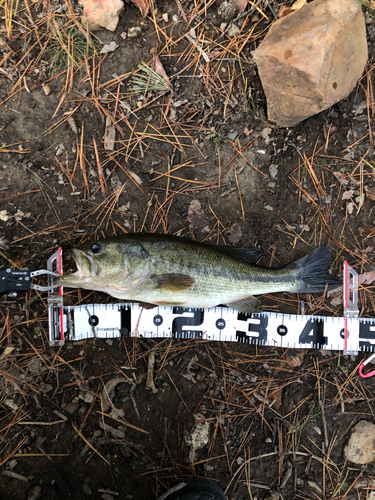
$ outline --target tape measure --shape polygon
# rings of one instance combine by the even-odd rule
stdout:
[[[334,350],[341,350],[348,354],[356,354],[360,351],[375,352],[375,319],[358,318],[358,276],[354,270],[344,263],[343,297],[344,303],[344,317],[334,317],[303,315],[294,315],[268,312],[256,313],[244,313],[224,307],[218,307],[207,309],[197,309],[159,306],[151,309],[145,309],[137,303],[93,304],[74,306],[64,306],[61,286],[57,292],[49,294],[49,338],[51,345],[60,345],[66,340],[74,341],[92,338],[105,338],[128,337],[193,339],[198,338],[215,341],[236,342],[286,348],[308,348]],[[62,253],[61,248],[48,260],[47,270],[62,274]],[[49,279],[53,280],[52,274]]]

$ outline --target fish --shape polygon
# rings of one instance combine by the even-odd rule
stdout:
[[[189,308],[208,308],[222,305],[247,313],[260,311],[260,302],[256,295],[280,292],[307,293],[322,292],[339,286],[341,282],[329,273],[333,258],[331,246],[319,246],[305,256],[282,268],[271,268],[258,265],[259,251],[253,248],[233,248],[202,243],[175,236],[139,233],[130,234],[88,243],[71,251],[78,270],[71,274],[63,275],[53,282],[55,286],[86,289],[104,292],[115,298],[161,306]]]

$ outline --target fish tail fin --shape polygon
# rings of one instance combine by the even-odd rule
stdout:
[[[298,270],[296,287],[294,291],[297,293],[309,293],[322,292],[327,289],[328,290],[334,289],[342,284],[340,280],[330,274],[329,269],[333,261],[333,256],[331,247],[327,246],[321,246],[312,251],[304,257],[286,267]]]

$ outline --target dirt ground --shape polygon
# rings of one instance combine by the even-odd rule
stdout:
[[[74,64],[68,59],[59,69],[51,63],[54,26],[66,31],[77,24],[78,7],[67,2],[16,2],[5,0],[0,5],[0,267],[42,269],[59,245],[66,251],[84,241],[139,231],[175,234],[206,242],[238,246],[257,246],[262,253],[261,265],[282,267],[320,244],[331,244],[335,254],[334,271],[339,277],[344,259],[366,278],[359,292],[360,316],[374,317],[375,186],[373,137],[374,21],[371,11],[364,7],[368,32],[369,61],[364,76],[346,100],[290,129],[278,128],[266,120],[266,101],[252,56],[284,2],[265,2],[240,21],[241,32],[234,38],[227,35],[210,45],[210,62],[206,62],[186,33],[211,42],[220,36],[219,2],[182,2],[182,13],[177,3],[156,1],[158,7],[143,19],[135,5],[127,3],[115,32],[95,31],[97,48],[113,41],[119,46],[112,52]],[[358,466],[345,461],[344,448],[352,427],[361,419],[373,421],[374,381],[359,379],[356,368],[365,355],[343,357],[341,353],[283,349],[193,340],[120,339],[68,342],[60,348],[49,347],[46,295],[33,291],[12,300],[5,296],[0,299],[0,499],[155,499],[182,478],[207,477],[218,482],[230,499],[349,499],[368,498],[374,485],[374,465]],[[262,297],[263,309],[298,314],[302,297],[306,314],[343,315],[341,299],[318,295],[277,294]],[[151,64],[156,53],[171,81],[166,92],[131,93],[132,77],[142,61]],[[64,302],[69,305],[115,301],[102,293],[65,290]],[[107,117],[115,124],[116,140],[113,150],[105,150],[103,139]],[[155,390],[146,389],[147,367],[153,357]],[[64,270],[75,267],[65,251]],[[202,447],[192,444],[197,435],[204,441]],[[129,29],[137,27],[137,37],[129,37]],[[104,396],[110,384],[111,406]]]

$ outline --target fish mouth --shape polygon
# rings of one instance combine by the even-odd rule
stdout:
[[[82,287],[83,283],[97,277],[99,270],[98,266],[94,259],[83,251],[78,249],[73,249],[71,253],[77,267],[77,271],[71,274],[61,276],[53,283],[58,286],[78,287]]]

